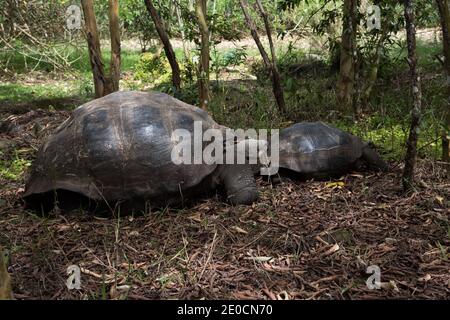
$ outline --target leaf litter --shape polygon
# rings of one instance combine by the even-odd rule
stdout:
[[[259,178],[260,201],[251,206],[231,207],[215,198],[200,200],[190,207],[180,210],[169,208],[144,215],[115,218],[97,217],[81,212],[42,218],[24,210],[19,198],[24,186],[25,174],[18,180],[12,181],[0,176],[0,245],[8,249],[11,256],[10,270],[13,281],[13,290],[17,299],[268,299],[278,300],[305,299],[443,299],[450,298],[450,213],[449,204],[450,186],[444,168],[430,161],[419,161],[417,175],[425,187],[407,195],[401,194],[399,165],[394,164],[390,174],[352,173],[339,179],[321,182],[283,179],[283,183],[275,187]],[[11,141],[27,160],[32,161],[43,138],[68,116],[68,111],[37,111],[11,116],[14,126],[13,131],[0,133],[0,139]],[[70,264],[81,267],[81,290],[67,290],[67,268]],[[370,275],[365,270],[372,265],[379,266],[381,273],[381,289],[370,290],[365,283]],[[0,154],[3,160],[15,156],[14,149]]]

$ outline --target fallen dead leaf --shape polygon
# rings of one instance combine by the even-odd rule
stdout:
[[[428,282],[432,278],[430,274],[426,274],[425,276],[418,279],[420,282]]]
[[[442,206],[444,202],[444,198],[440,196],[436,196],[435,198]]]
[[[337,181],[339,182],[330,182],[326,184],[327,189],[328,188],[332,188],[332,189],[336,188],[340,188],[339,189],[345,186],[345,183],[341,181]]]
[[[238,226],[232,226],[231,229],[239,233],[244,234],[248,234],[248,232],[247,231],[243,229]]]
[[[387,290],[391,290],[395,292],[399,292],[399,290],[395,282],[396,281],[391,280],[388,282],[381,282],[380,285],[382,289]]]
[[[290,300],[289,294],[285,291],[283,291],[276,295],[277,300]]]
[[[340,249],[340,246],[338,244],[334,244],[331,248],[327,250],[324,254],[326,256],[330,255],[336,252]]]
[[[251,260],[259,262],[267,262],[272,260],[273,258],[274,257],[260,256],[258,257],[245,257],[246,260]]]
[[[188,218],[196,222],[200,222],[202,221],[201,217],[201,213],[197,213],[190,215]]]

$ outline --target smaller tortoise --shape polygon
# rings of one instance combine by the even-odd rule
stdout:
[[[279,165],[280,169],[286,169],[296,172],[302,177],[323,179],[343,174],[350,171],[356,167],[362,162],[370,169],[374,170],[387,171],[388,167],[387,165],[376,151],[372,149],[370,145],[357,137],[341,130],[321,122],[317,122],[311,123],[306,122],[298,123],[280,131],[280,144]]]
[[[249,204],[255,201],[258,195],[252,170],[249,165],[218,164],[201,162],[197,164],[175,164],[172,158],[172,152],[175,144],[172,133],[178,129],[193,133],[196,124],[200,123],[202,130],[215,129],[222,132],[227,129],[219,125],[203,110],[187,104],[163,93],[125,92],[117,92],[78,107],[72,114],[45,142],[39,151],[25,188],[24,199],[28,207],[45,212],[50,211],[57,201],[60,208],[68,210],[78,208],[81,200],[89,205],[106,204],[111,209],[118,203],[125,203],[125,208],[136,209],[179,204],[196,195],[204,194],[221,186],[225,189],[229,201],[233,204]],[[191,144],[195,145],[201,137],[191,136]],[[233,149],[240,143],[248,143],[248,139],[231,145]],[[205,142],[200,142],[200,147],[205,148]]]

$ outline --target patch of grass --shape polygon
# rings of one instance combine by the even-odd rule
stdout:
[[[134,67],[141,57],[141,53],[137,51],[127,50],[122,50],[121,55],[121,71],[132,71]],[[91,74],[91,69],[89,55],[87,49],[83,48],[82,50],[75,53],[77,55],[81,58],[71,66],[73,69],[83,73]],[[109,72],[111,52],[110,48],[103,48],[102,51],[103,62],[105,67],[105,71]]]
[[[3,69],[7,69],[15,73],[20,74],[27,73],[31,71],[35,71],[50,72],[55,70],[54,66],[44,54],[34,53],[27,56],[21,55],[19,51],[13,50],[9,50],[0,53],[0,65]],[[84,42],[75,46],[68,46],[64,44],[53,44],[53,52],[47,52],[46,54],[56,61],[62,61],[52,56],[58,55],[65,58],[66,61],[70,63],[71,72],[91,73],[89,54],[87,48]],[[127,71],[132,70],[134,66],[140,58],[140,52],[123,49],[121,65],[123,71]],[[110,47],[103,47],[102,52],[103,62],[105,66],[105,70],[108,71],[110,62],[111,52]],[[21,45],[17,44],[19,50]],[[36,48],[36,51],[40,50]]]
[[[382,79],[390,79],[398,77],[401,72],[409,72],[409,67],[407,63],[407,47],[405,41],[399,45],[392,46],[385,57],[382,60],[380,67],[379,77]],[[416,50],[418,58],[418,65],[421,72],[433,72],[442,73],[442,66],[436,56],[440,56],[442,53],[442,44],[434,41],[425,41],[418,39]]]
[[[3,178],[9,180],[16,181],[20,180],[27,168],[31,166],[31,161],[24,159],[21,158],[16,155],[16,158],[11,161],[8,161],[0,160],[0,178]]]
[[[150,52],[146,52],[141,55],[139,61],[135,65],[133,69],[134,75],[134,79],[140,80],[148,83],[152,83],[156,85],[169,82],[171,78],[170,66],[168,61],[165,55],[158,55]]]
[[[61,98],[65,97],[70,96],[77,93],[74,84],[70,83],[63,82],[61,83],[52,83],[50,84],[42,83],[26,85],[14,83],[8,83],[0,85],[0,101],[4,100],[17,102],[30,101],[42,99],[46,99]]]
[[[18,75],[21,75],[18,81],[4,82],[0,84],[0,101],[19,102],[30,102],[43,99],[48,100],[65,98],[75,96],[83,98],[92,96],[94,91],[89,57],[87,49],[83,46],[79,48],[65,48],[58,53],[66,57],[68,61],[73,61],[70,68],[67,72],[61,73],[69,76],[67,79],[55,80],[47,73],[53,71],[53,67],[48,63],[28,58],[23,57],[16,52],[0,53],[0,65],[7,68]],[[141,52],[127,50],[123,50],[121,65],[122,72],[134,71],[134,68],[141,56]],[[102,52],[106,72],[109,72],[110,50],[105,48]],[[36,80],[33,76],[24,80],[19,80],[31,72],[34,72],[40,79]]]
[[[219,86],[215,87],[213,93],[213,97],[210,103],[209,110],[215,120],[219,123],[236,129],[239,128],[243,129],[250,128],[260,129],[265,128],[276,128],[282,122],[282,118],[277,110],[272,97],[270,89],[265,86],[259,86],[253,81],[232,81],[230,82],[221,82]]]

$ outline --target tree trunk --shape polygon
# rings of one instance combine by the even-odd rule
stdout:
[[[372,57],[370,67],[369,65],[369,70],[366,76],[366,82],[362,94],[362,107],[367,109],[372,92],[378,77],[379,66],[384,43],[388,32],[387,28],[388,24],[386,23],[378,40],[376,46],[375,50]]]
[[[181,35],[183,50],[185,58],[189,63],[190,61],[190,55],[187,42],[184,28],[184,24],[180,8],[176,0],[173,1],[175,2],[174,5],[175,5],[178,24],[181,32]]]
[[[414,9],[414,0],[404,0],[405,12],[404,12],[406,24],[408,55],[408,61],[410,69],[410,74],[412,90],[413,103],[410,132],[407,144],[407,151],[405,161],[405,166],[402,181],[404,190],[407,191],[413,188],[414,184],[414,173],[417,155],[417,147],[421,118],[421,98],[422,100],[420,78],[417,68],[416,37]]]
[[[207,0],[196,0],[196,5],[195,9],[200,32],[201,34],[201,53],[200,62],[198,68],[199,97],[200,101],[200,107],[203,109],[207,109],[208,107],[210,97],[209,82],[210,78],[209,73],[210,53],[209,36],[209,30],[206,19],[207,9]]]
[[[272,62],[271,66],[272,70],[272,76],[273,90],[277,103],[279,110],[284,113],[286,110],[284,95],[281,76],[278,69],[277,64],[277,60],[276,53],[272,36],[272,32],[268,17],[261,0],[257,0],[257,5],[264,22],[266,32],[269,42],[270,49],[272,58]]]
[[[85,21],[85,29],[88,46],[91,68],[92,68],[94,85],[95,89],[95,97],[98,98],[102,97],[110,93],[111,91],[108,78],[106,77],[102,60],[100,43],[94,9],[93,4],[93,0],[81,0]]]
[[[271,66],[271,62],[269,57],[262,44],[258,35],[256,26],[251,18],[251,17],[248,11],[248,4],[246,0],[240,0],[240,4],[245,18],[246,19],[246,23],[250,30],[252,36],[256,44],[263,59],[264,65],[265,63],[266,68],[270,70]]]
[[[16,12],[18,9],[14,0],[6,0],[6,4],[4,9],[3,7],[4,12],[3,12],[5,20],[4,33],[4,37],[7,38],[9,37],[12,38],[15,36],[15,23],[13,22],[17,21]]]
[[[263,18],[268,38],[269,38],[269,43],[272,56],[272,59],[270,59],[267,53],[262,44],[258,34],[256,26],[253,21],[249,13],[247,0],[240,0],[240,5],[242,10],[245,17],[246,23],[256,44],[263,59],[263,61],[268,72],[271,75],[274,95],[280,112],[284,113],[286,110],[285,106],[284,93],[283,93],[281,76],[276,65],[276,56],[273,41],[271,35],[271,30],[267,15],[262,5],[258,0],[257,3],[260,13]]]
[[[343,21],[343,27],[341,43],[340,71],[337,86],[337,95],[338,103],[340,104],[343,111],[348,112],[352,106],[355,82],[355,62],[356,40],[356,32],[357,24],[356,22],[357,0],[344,0]]]
[[[444,117],[445,121],[442,136],[442,160],[445,162],[450,162],[450,97],[450,17],[449,0],[436,0],[438,7],[440,15],[443,37],[443,50],[445,59],[444,64],[446,75],[446,80],[448,100],[447,106]],[[450,173],[450,164],[448,167]]]
[[[177,61],[175,53],[169,39],[169,37],[163,25],[162,21],[157,12],[151,0],[144,0],[147,9],[154,23],[159,36],[164,48],[165,53],[171,67],[172,71],[172,82],[176,90],[176,91],[180,91],[181,87],[181,74],[179,65]]]
[[[212,16],[214,16],[217,12],[217,0],[211,0],[213,1],[212,6]],[[213,33],[211,32],[210,32],[210,43],[212,40]],[[213,29],[214,26],[213,23],[215,21],[211,21],[211,28],[209,29]]]
[[[121,50],[120,35],[119,12],[119,0],[109,0],[109,23],[111,43],[111,58],[110,73],[111,88],[112,92],[118,91],[119,89],[120,74],[121,68]]]

